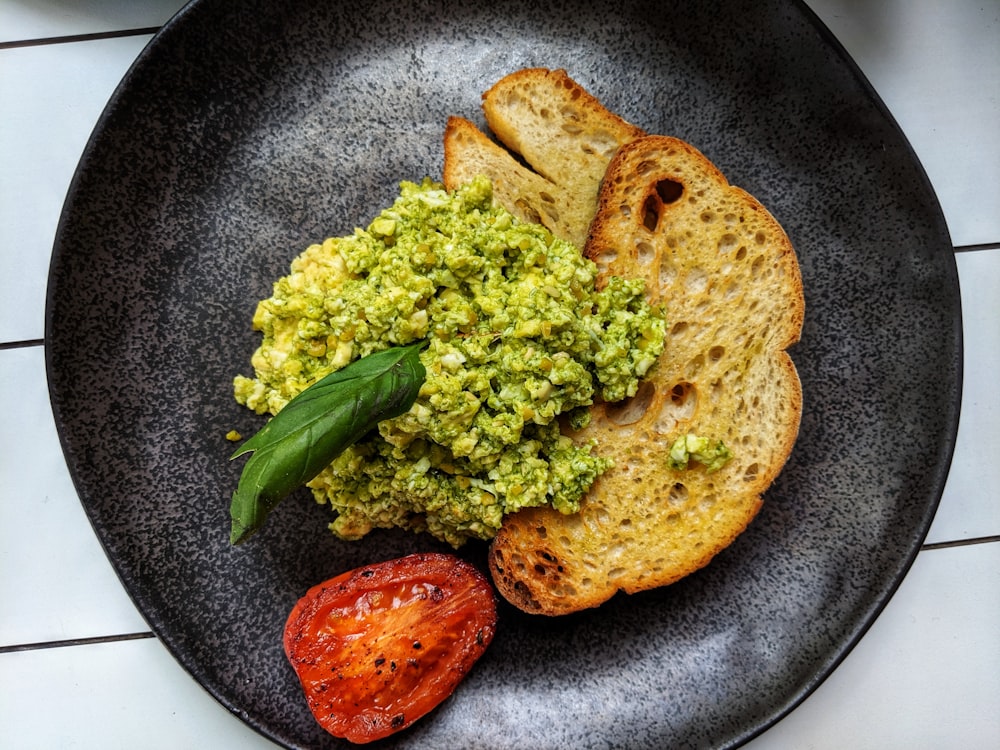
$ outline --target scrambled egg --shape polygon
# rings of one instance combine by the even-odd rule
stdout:
[[[365,229],[309,247],[291,263],[291,273],[275,283],[272,297],[259,303],[252,323],[264,336],[252,359],[255,376],[234,378],[236,400],[259,413],[277,413],[293,396],[323,376],[377,350],[427,339],[421,358],[428,375],[410,412],[380,423],[377,431],[345,451],[309,484],[317,501],[329,504],[337,514],[330,529],[343,538],[358,539],[374,528],[400,527],[427,532],[457,547],[469,538],[491,539],[505,514],[524,507],[550,504],[564,513],[576,512],[581,497],[609,463],[561,435],[557,416],[583,421],[594,398],[616,401],[635,394],[639,381],[662,352],[665,330],[662,312],[647,305],[641,280],[612,279],[600,292],[595,289],[596,268],[575,246],[553,237],[543,226],[521,222],[493,202],[490,181],[480,178],[450,194],[434,181],[402,182],[400,197]]]

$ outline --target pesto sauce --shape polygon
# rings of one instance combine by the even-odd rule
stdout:
[[[342,538],[358,539],[374,528],[400,527],[427,532],[457,547],[469,538],[492,539],[505,514],[524,507],[551,505],[564,513],[576,512],[582,495],[610,463],[561,435],[556,417],[565,413],[578,422],[595,398],[616,401],[635,394],[639,381],[661,354],[665,331],[663,314],[646,303],[642,281],[613,278],[599,292],[595,287],[597,269],[573,244],[557,239],[541,225],[523,223],[493,203],[491,182],[481,177],[449,194],[435,181],[402,182],[400,197],[365,229],[311,246],[291,262],[290,274],[276,281],[271,298],[260,301],[252,323],[264,336],[252,359],[255,376],[234,378],[236,400],[259,413],[277,413],[293,396],[328,373],[374,351],[427,339],[420,357],[428,376],[409,412],[379,424],[378,432],[348,448],[309,484],[318,502],[328,503],[337,515],[330,528]]]

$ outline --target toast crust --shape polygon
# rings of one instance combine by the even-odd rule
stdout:
[[[488,127],[498,140],[494,141],[467,119],[451,117],[445,130],[443,183],[450,190],[482,173],[494,181],[494,200],[522,220],[543,224],[558,237],[583,247],[595,212],[600,184],[611,158],[620,146],[645,134],[643,130],[611,112],[561,69],[530,68],[517,71],[496,82],[482,97],[482,107]]]
[[[555,616],[597,606],[621,591],[632,593],[670,584],[704,566],[746,528],[762,506],[762,494],[776,478],[793,450],[802,411],[802,392],[795,366],[786,349],[799,339],[805,312],[801,278],[794,250],[782,227],[755,198],[730,183],[706,157],[684,141],[664,136],[646,136],[621,146],[607,169],[584,253],[599,265],[601,280],[613,275],[645,278],[649,300],[665,306],[668,322],[666,349],[635,397],[624,403],[594,405],[590,426],[570,436],[578,441],[595,441],[594,451],[615,461],[583,497],[580,513],[566,516],[550,508],[538,508],[509,515],[490,546],[490,569],[499,592],[519,609]],[[667,467],[666,456],[675,438],[688,432],[724,440],[735,457],[714,474],[695,464],[679,472]]]

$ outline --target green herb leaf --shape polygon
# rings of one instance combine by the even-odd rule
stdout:
[[[380,421],[404,414],[413,403],[426,376],[425,369],[419,360],[420,343],[387,349],[364,357],[314,383],[291,400],[257,433],[248,440],[232,455],[231,460],[252,451],[231,501],[231,544],[239,544],[261,528],[269,512],[291,492],[313,478],[344,450],[368,433]]]

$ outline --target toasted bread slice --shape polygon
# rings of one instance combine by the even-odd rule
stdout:
[[[487,125],[502,145],[497,144],[467,120],[451,117],[445,132],[443,182],[450,191],[481,173],[493,179],[495,200],[521,219],[543,224],[557,236],[583,247],[596,207],[598,191],[609,161],[621,145],[644,135],[644,131],[611,112],[563,71],[534,68],[519,70],[503,78],[483,94],[482,104]]]
[[[665,351],[636,396],[625,403],[594,405],[590,426],[572,436],[579,441],[595,440],[595,452],[613,459],[615,464],[590,489],[578,514],[564,515],[550,508],[531,509],[508,516],[490,548],[490,570],[501,594],[524,611],[555,615],[597,606],[619,591],[636,592],[672,583],[707,564],[745,529],[761,507],[762,495],[785,464],[797,435],[802,405],[801,385],[787,348],[798,340],[805,311],[799,267],[792,245],[777,221],[749,194],[730,184],[714,165],[693,147],[672,137],[648,136],[622,146],[608,168],[585,253],[600,266],[602,280],[612,275],[645,278],[650,301],[664,304],[669,325]],[[675,438],[689,433],[722,440],[734,457],[714,474],[694,462],[681,471],[668,468],[667,456]]]
[[[494,200],[523,221],[543,224],[556,236],[573,242],[582,248],[594,209],[590,207],[590,217],[586,216],[588,209],[567,190],[561,188],[526,167],[501,146],[489,138],[471,122],[461,117],[453,116],[448,119],[444,139],[445,166],[444,171],[444,184],[449,191],[479,175],[484,175],[492,181]]]

